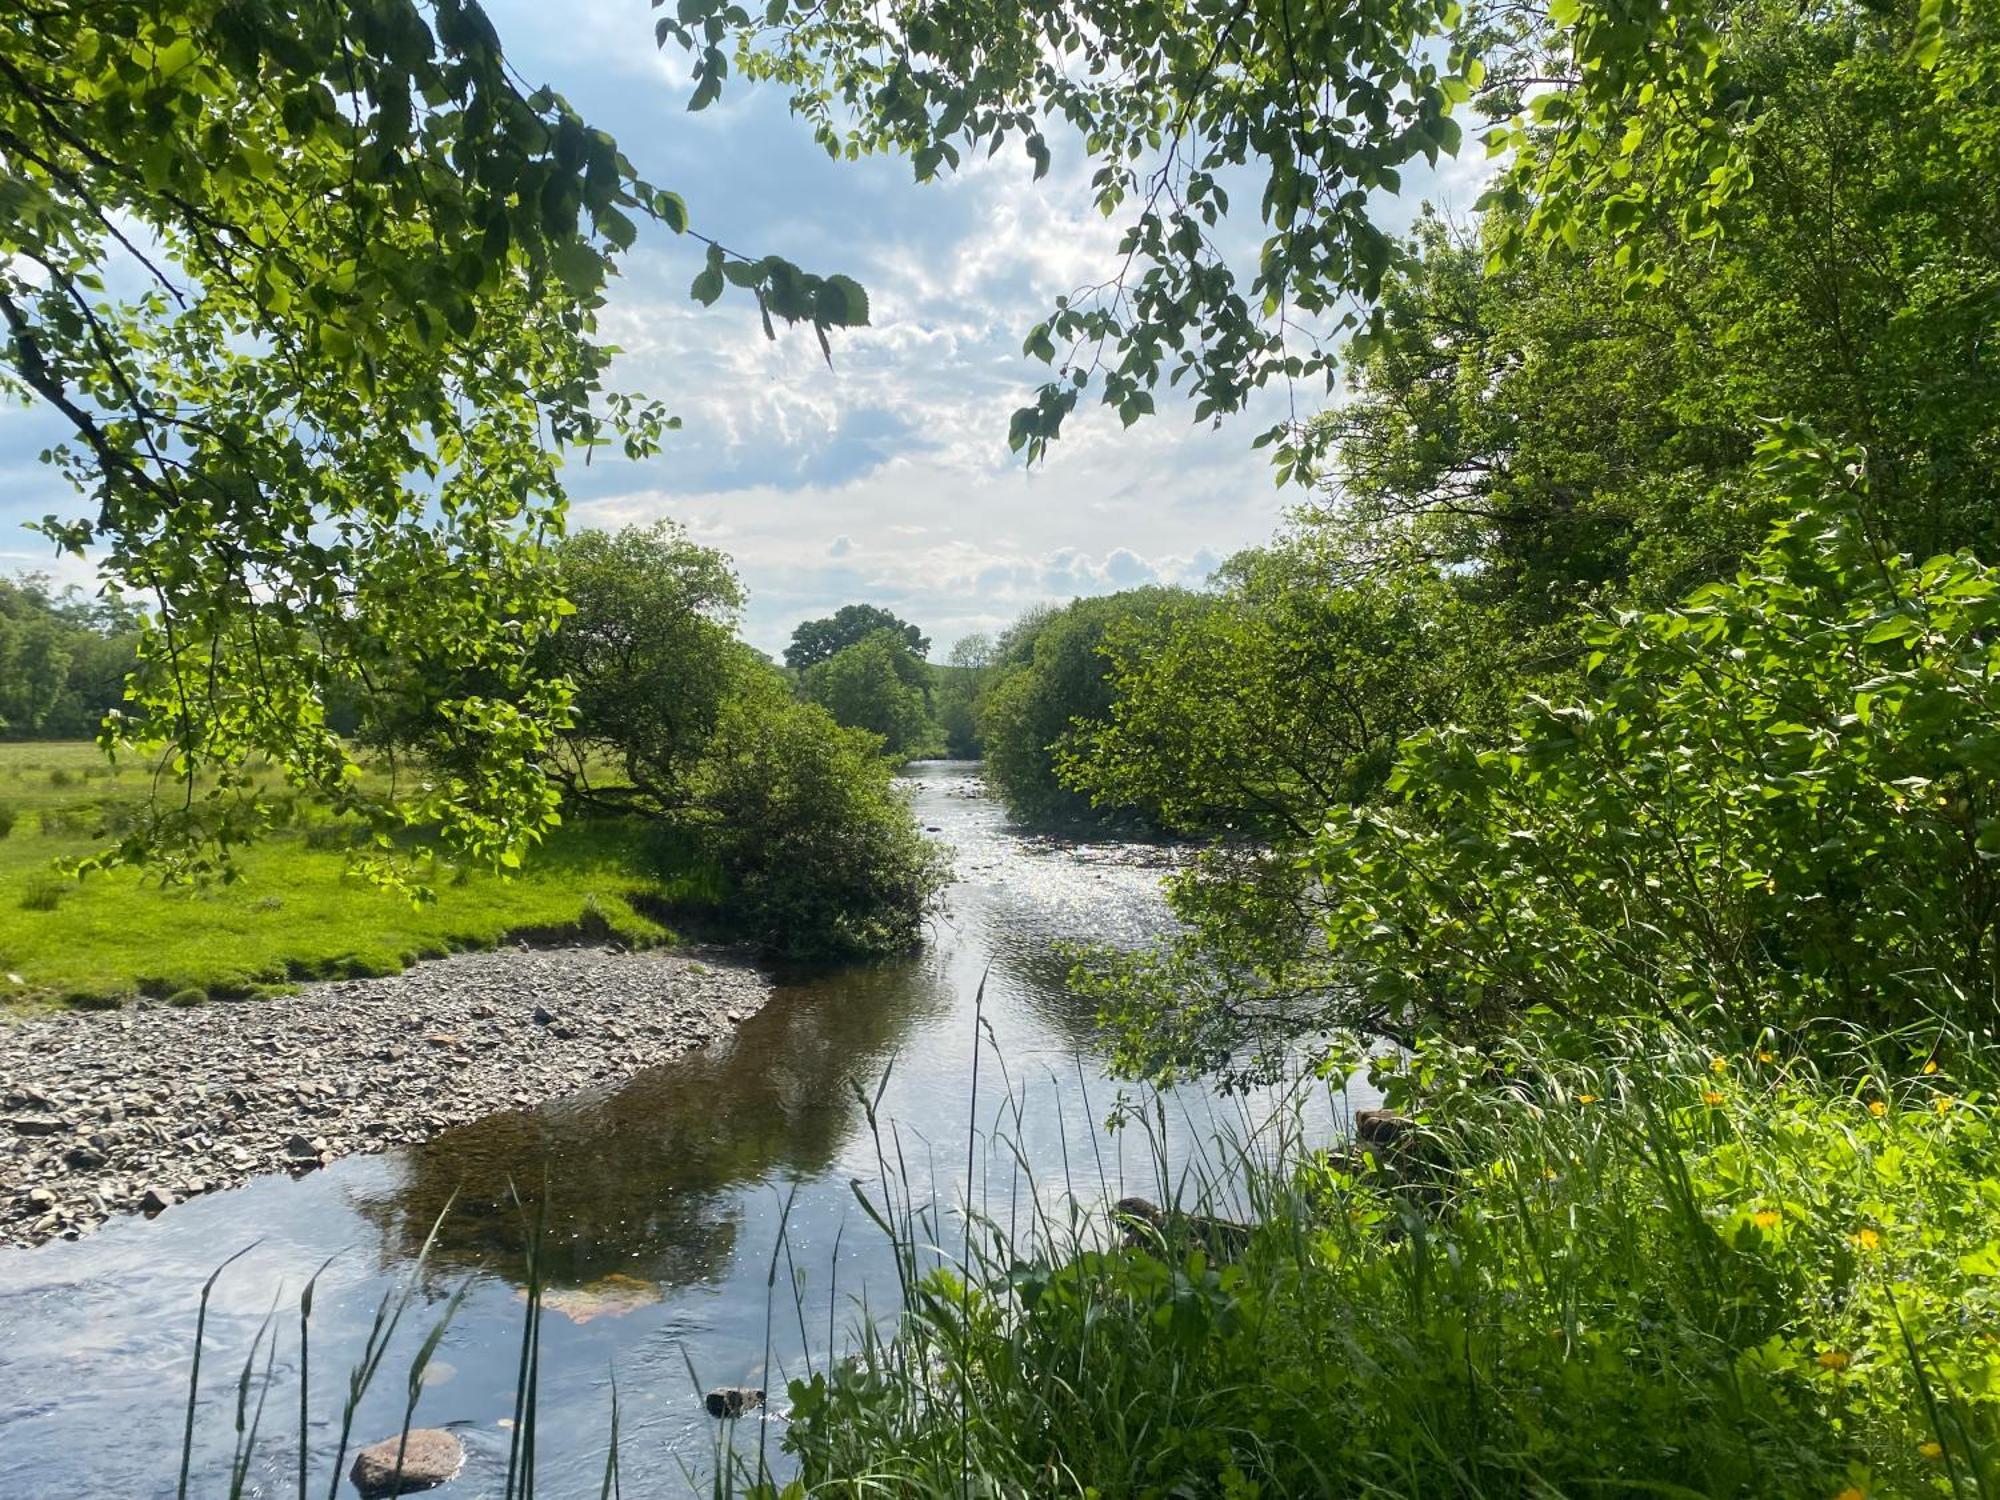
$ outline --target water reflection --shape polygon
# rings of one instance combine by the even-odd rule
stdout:
[[[714,1280],[725,1272],[738,1245],[742,1186],[777,1176],[795,1181],[824,1175],[859,1122],[852,1081],[873,1081],[918,1020],[950,1005],[945,974],[919,958],[790,982],[725,1045],[535,1113],[506,1113],[449,1132],[412,1157],[389,1192],[357,1195],[355,1208],[382,1229],[388,1259],[412,1260],[450,1203],[429,1260],[433,1276],[448,1277],[473,1267],[521,1282],[530,1227],[544,1216],[543,1279],[556,1287],[582,1288],[615,1275],[660,1287]]]

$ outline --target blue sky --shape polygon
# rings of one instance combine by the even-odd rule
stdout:
[[[829,371],[809,333],[766,341],[748,301],[732,297],[706,310],[686,295],[703,247],[649,224],[613,286],[604,331],[623,351],[614,383],[661,398],[686,424],[651,461],[605,460],[567,470],[575,525],[613,525],[668,516],[733,557],[751,597],[743,626],[752,643],[775,652],[798,621],[859,599],[885,605],[925,628],[939,657],[959,635],[1001,627],[1031,604],[1158,581],[1198,583],[1221,557],[1269,537],[1289,502],[1249,443],[1260,423],[1240,418],[1212,431],[1166,394],[1158,417],[1125,431],[1107,409],[1082,407],[1048,461],[1030,471],[1006,446],[1007,418],[1046,371],[1019,353],[1022,338],[1058,294],[1103,278],[1121,227],[1090,206],[1080,146],[1055,135],[1052,175],[1035,184],[1025,155],[971,160],[959,176],[919,186],[904,159],[831,162],[775,93],[734,88],[710,111],[688,114],[685,60],[656,50],[646,0],[489,0],[488,9],[516,67],[531,83],[550,83],[618,139],[644,177],[682,193],[696,227],[745,253],[778,253],[817,271],[853,274],[871,293],[872,327],[841,336]],[[36,457],[61,429],[45,412],[0,410],[0,568],[54,567],[44,544],[11,523],[78,508],[75,496]],[[1468,160],[1410,189],[1464,211],[1474,195],[1477,164]]]

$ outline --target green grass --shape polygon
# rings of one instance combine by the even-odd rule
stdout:
[[[76,880],[58,874],[55,862],[102,847],[104,830],[150,789],[138,768],[113,769],[87,744],[0,744],[0,824],[14,818],[0,842],[0,1005],[18,1011],[56,1003],[109,1003],[143,994],[184,1000],[241,997],[301,979],[394,973],[417,959],[496,944],[512,936],[604,935],[642,946],[673,936],[652,913],[702,893],[708,884],[694,869],[663,875],[656,845],[637,824],[588,821],[563,825],[509,878],[437,864],[428,871],[437,900],[418,906],[351,876],[347,862],[353,831],[310,804],[296,807],[293,824],[243,854],[241,880],[202,888],[168,887],[128,869]]]
[[[1843,1500],[2000,1494],[2000,1186],[1990,1120],[1969,1080],[1911,1063],[1900,1078],[1854,1070],[1837,1083],[1775,1053],[1713,1058],[1698,1042],[1634,1028],[1573,1065],[1528,1050],[1499,1061],[1428,1048],[1388,1081],[1424,1131],[1387,1179],[1348,1156],[1218,1143],[1215,1171],[1248,1179],[1257,1224],[1244,1247],[1176,1229],[1118,1248],[1095,1209],[1096,1183],[1043,1186],[1031,1225],[997,1201],[967,1236],[894,1178],[871,1190],[871,1213],[897,1240],[907,1308],[891,1339],[864,1328],[859,1352],[793,1381],[784,1440],[802,1468],[797,1488],[745,1484],[754,1497],[1004,1496],[1438,1497],[1679,1496]],[[1177,1160],[1188,1210],[1211,1209]],[[930,1270],[935,1245],[959,1263]]]

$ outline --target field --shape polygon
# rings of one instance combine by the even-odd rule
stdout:
[[[103,846],[106,827],[149,794],[150,776],[140,766],[111,766],[93,745],[77,743],[0,744],[0,1009],[17,1012],[51,1004],[106,1004],[143,994],[185,1001],[246,997],[298,979],[392,973],[420,958],[499,943],[512,935],[553,936],[587,931],[643,946],[672,939],[657,913],[705,883],[693,873],[670,874],[642,828],[620,822],[578,822],[559,828],[512,877],[436,865],[430,883],[438,899],[418,905],[351,876],[347,856],[357,830],[311,804],[299,803],[292,823],[243,855],[241,880],[199,888],[172,887],[132,869],[74,879],[56,865]]]

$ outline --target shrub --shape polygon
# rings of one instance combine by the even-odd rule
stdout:
[[[76,778],[67,768],[57,767],[50,770],[48,774],[48,783],[52,788],[61,789],[67,788],[75,784]]]
[[[775,673],[751,681],[725,706],[703,765],[699,794],[704,842],[727,882],[732,913],[751,939],[779,954],[812,958],[892,952],[913,944],[945,878],[941,855],[915,825],[871,734],[840,728],[821,707],[791,700]]]
[[[1990,1029],[2000,997],[2000,573],[1963,553],[1920,563],[1879,550],[1856,518],[1862,471],[1780,437],[1765,446],[1766,480],[1800,507],[1735,579],[1701,588],[1672,610],[1622,616],[1593,627],[1586,697],[1571,705],[1524,698],[1511,733],[1496,743],[1457,728],[1424,733],[1404,742],[1384,805],[1334,808],[1311,849],[1311,921],[1321,936],[1316,974],[1285,976],[1297,1003],[1243,1006],[1241,972],[1207,976],[1185,946],[1117,994],[1130,1055],[1146,1066],[1212,1066],[1245,1043],[1246,1016],[1261,1015],[1267,1057],[1285,1037],[1330,1027],[1408,1035],[1430,1028],[1491,1035],[1538,1008],[1571,1018],[1700,1015],[1734,1033],[1884,1030],[1945,1020]],[[1221,911],[1210,928],[1228,955],[1247,950]]]
[[[46,837],[59,838],[73,838],[87,829],[88,820],[81,810],[73,808],[43,808],[37,815],[38,832]]]
[[[0,802],[0,840],[10,836],[20,816],[20,808],[12,803]]]

